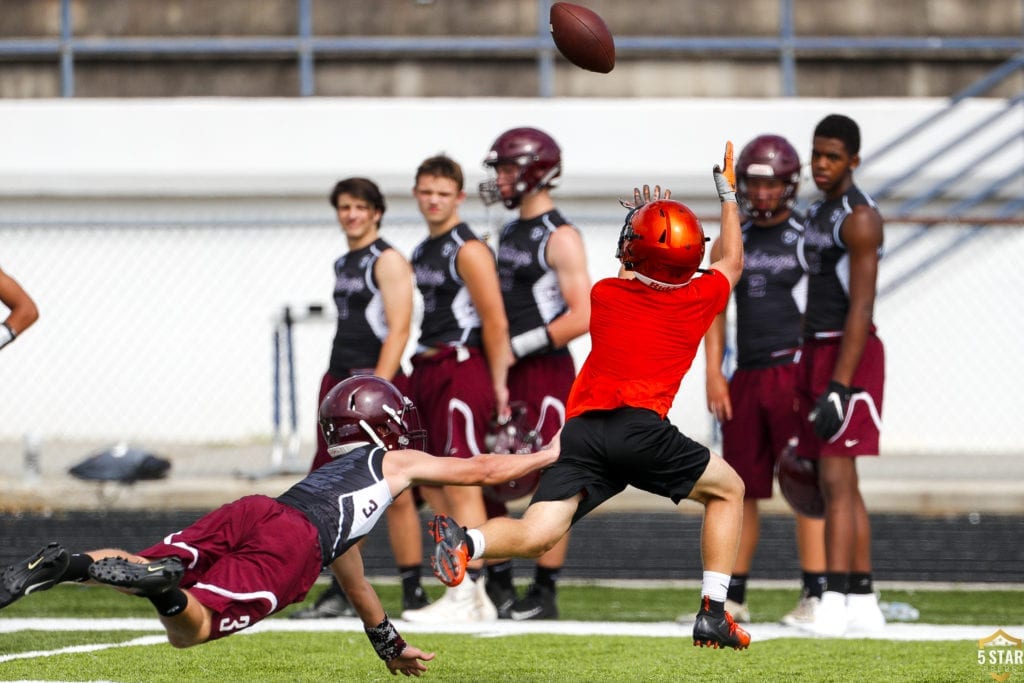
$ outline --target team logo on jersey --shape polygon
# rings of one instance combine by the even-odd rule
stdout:
[[[797,231],[791,229],[787,229],[783,231],[781,239],[784,245],[791,245],[797,242],[799,238]]]
[[[371,261],[374,258],[373,255],[367,254],[362,257],[359,261],[359,267],[365,269],[366,267]]]
[[[530,237],[531,241],[540,241],[544,235],[548,231],[540,226],[536,226],[531,230]]]
[[[442,246],[441,255],[446,258],[450,257],[453,253],[455,249],[455,244],[447,243]]]

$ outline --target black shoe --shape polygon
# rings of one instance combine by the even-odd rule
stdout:
[[[311,606],[290,614],[289,619],[315,619],[326,618],[355,617],[356,613],[347,597],[336,582],[332,581],[330,584]]]
[[[7,567],[0,574],[0,609],[33,592],[47,590],[57,584],[69,565],[69,555],[58,543],[50,543],[30,557]]]
[[[510,610],[510,617],[514,620],[529,620],[542,619],[555,620],[559,618],[555,589],[534,583],[530,587],[524,597],[515,601]]]
[[[88,572],[91,578],[98,582],[117,587],[129,589],[132,593],[142,596],[152,596],[160,594],[177,587],[184,575],[184,567],[180,559],[173,557],[164,558],[148,563],[139,563],[118,557],[107,557],[92,563],[89,567]]]
[[[421,586],[416,586],[415,590],[410,592],[403,591],[403,596],[402,605],[403,611],[408,610],[418,610],[432,603],[429,597]]]
[[[495,581],[486,581],[485,588],[488,597],[497,609],[499,619],[512,619],[512,609],[517,600],[515,589],[500,585]]]
[[[747,648],[751,641],[749,633],[737,625],[730,614],[726,610],[719,616],[712,615],[709,609],[709,597],[704,595],[702,609],[697,614],[693,629],[693,641],[695,646],[716,648],[725,647],[731,647],[738,650]]]

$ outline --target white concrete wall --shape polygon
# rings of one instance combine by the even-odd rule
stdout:
[[[535,125],[550,131],[563,145],[567,176],[558,196],[585,230],[593,278],[611,275],[619,212],[614,200],[639,182],[664,182],[709,214],[715,208],[710,173],[728,137],[739,145],[760,132],[784,133],[805,153],[815,121],[833,110],[851,115],[862,125],[865,155],[942,104],[936,101],[558,100],[287,100],[77,101],[0,101],[6,151],[0,157],[0,265],[17,276],[36,297],[43,315],[40,323],[0,355],[0,442],[33,431],[47,438],[226,441],[266,437],[270,431],[270,320],[284,304],[329,303],[332,260],[344,248],[323,198],[336,178],[357,173],[378,179],[389,196],[388,234],[407,254],[423,234],[408,198],[414,167],[425,156],[444,150],[464,164],[472,188],[483,175],[478,162],[498,132],[515,125]],[[1024,369],[1021,352],[1024,322],[1017,296],[1023,289],[1024,230],[996,227],[879,304],[876,315],[889,353],[883,449],[902,452],[982,450],[1004,452],[1024,451],[1024,428],[1014,409]],[[300,425],[305,440],[311,436],[317,382],[326,364],[333,327],[322,323],[297,328]],[[712,431],[703,400],[703,359],[698,359],[677,400],[671,418],[696,439],[709,439]],[[964,232],[946,229],[883,264],[882,286]],[[859,180],[868,189],[908,169],[930,149],[917,145],[865,170]],[[96,217],[108,222],[166,218],[164,228],[69,230],[45,225]],[[986,145],[982,140],[935,159],[920,175],[941,176]],[[995,178],[1024,156],[1020,143],[980,167],[982,177]],[[270,218],[279,224],[261,231],[195,227],[195,223]],[[961,120],[978,121],[1003,108],[1000,100],[965,104]],[[464,215],[478,226],[495,223],[471,193]],[[897,244],[910,229],[891,225],[886,241]],[[926,138],[931,144],[951,134],[946,126]],[[984,134],[989,141],[1007,133],[999,124]],[[579,359],[589,350],[585,339],[573,346]],[[1006,188],[1007,197],[1024,195],[1019,183]],[[320,225],[296,225],[312,216]]]

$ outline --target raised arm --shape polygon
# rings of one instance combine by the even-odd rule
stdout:
[[[721,230],[719,240],[721,251],[720,257],[711,263],[711,268],[720,271],[729,281],[731,286],[735,286],[742,273],[744,260],[742,236],[736,194],[736,185],[733,154],[733,145],[730,140],[726,145],[723,166],[716,165],[713,170],[714,179],[721,202]]]
[[[705,336],[706,376],[706,397],[708,410],[721,422],[732,419],[732,410],[727,379],[722,370],[725,349],[726,333],[726,311],[722,310],[713,321]],[[710,252],[710,256],[712,263],[720,258],[721,250],[720,239],[716,239],[713,243]]]

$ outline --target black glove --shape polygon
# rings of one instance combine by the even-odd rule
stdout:
[[[827,441],[837,433],[846,419],[851,396],[860,390],[845,386],[835,381],[830,381],[828,389],[817,400],[814,408],[808,416],[808,420],[813,423],[813,428],[818,437]]]

